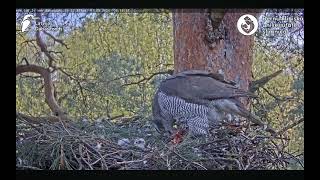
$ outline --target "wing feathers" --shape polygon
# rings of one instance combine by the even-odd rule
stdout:
[[[230,98],[239,97],[256,97],[252,93],[242,90],[238,88],[224,80],[222,80],[220,76],[218,79],[217,75],[205,71],[195,70],[190,71],[182,72],[175,75],[163,81],[160,86],[161,91],[162,91],[169,95],[176,96],[184,99],[188,101],[199,100],[210,100]]]

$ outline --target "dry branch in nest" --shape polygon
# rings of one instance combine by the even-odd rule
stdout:
[[[225,123],[211,129],[209,137],[184,137],[183,142],[179,144],[174,144],[165,140],[146,122],[135,121],[131,124],[114,124],[106,120],[98,123],[85,123],[81,121],[75,122],[71,121],[66,123],[45,121],[34,124],[30,121],[25,121],[22,116],[17,116],[16,149],[16,165],[17,169],[59,169],[88,170],[133,169],[156,170],[160,169],[179,170],[189,170],[193,169],[202,170],[207,170],[218,169],[229,170],[234,169],[238,170],[265,169],[287,169],[288,164],[294,161],[300,161],[296,155],[290,153],[285,151],[287,143],[282,142],[290,140],[280,137],[270,137],[262,130],[242,124],[235,125],[229,123]],[[131,144],[125,147],[118,144],[118,139],[127,138],[131,140],[135,138],[143,138],[146,143],[145,147],[142,149]],[[299,163],[303,166],[303,162]]]

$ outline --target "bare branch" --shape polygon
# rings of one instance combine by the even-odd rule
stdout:
[[[24,61],[25,61],[26,65],[30,65],[29,64],[28,60],[24,57],[23,57],[21,62]]]
[[[118,77],[114,79],[107,82],[109,84],[111,82],[125,78],[130,77],[140,76],[144,75],[139,73],[137,74],[126,75],[124,76]]]
[[[17,112],[16,113],[16,117],[24,120],[30,123],[35,124],[39,124],[44,121],[53,122],[59,122],[59,118],[54,116],[40,117],[34,117],[27,115]]]
[[[43,170],[41,169],[36,167],[30,166],[21,166],[17,165],[17,168],[20,168],[24,170]]]
[[[43,77],[41,76],[33,76],[29,75],[31,76],[27,75],[23,75],[22,73],[21,77],[26,78],[31,78],[38,79]]]
[[[151,79],[155,76],[161,74],[171,74],[171,75],[173,74],[173,70],[167,70],[169,71],[159,72],[154,73],[148,77],[144,77],[144,78],[136,82],[126,83],[128,84],[124,84],[120,87],[130,86],[129,85],[139,84],[145,81],[149,81]]]
[[[271,93],[270,91],[263,87],[262,89],[269,95],[273,97],[275,99],[279,101],[283,101],[290,100],[294,99],[294,97],[283,97],[277,96]]]
[[[304,118],[302,118],[297,121],[289,125],[288,125],[279,131],[278,132],[277,134],[281,134],[287,131],[288,130],[293,128],[303,122],[304,122]]]
[[[120,114],[122,115],[113,116],[115,117],[110,117],[109,120],[113,120],[119,118],[124,117],[124,114]]]
[[[54,41],[59,43],[64,46],[68,49],[69,49],[67,45],[68,44],[66,44],[62,41],[64,40],[58,39],[51,34],[45,31],[42,32],[47,35],[53,39]]]
[[[80,90],[81,96],[82,96],[82,100],[85,106],[86,108],[87,106],[87,99],[85,95],[84,94],[83,89],[86,89],[84,88],[83,88],[79,79],[77,78],[76,78],[62,69],[63,68],[57,68],[57,70],[59,70],[66,75],[71,79],[75,81],[76,81],[77,84]]]
[[[166,66],[173,66],[175,64],[168,63],[164,64],[160,63],[154,67],[156,68],[160,66],[160,65],[168,67]]]
[[[281,73],[282,73],[283,70],[278,70],[280,71],[277,71],[271,74],[261,78],[262,79],[257,80],[252,82],[249,88],[249,91],[253,93],[258,89],[261,87],[262,87],[272,79],[279,75]]]

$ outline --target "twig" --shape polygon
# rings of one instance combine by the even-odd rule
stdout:
[[[262,79],[257,80],[252,82],[249,88],[249,91],[253,93],[259,88],[262,87],[272,79],[279,75],[281,73],[282,73],[283,70],[278,70],[280,71],[277,71],[271,74],[261,78]]]
[[[82,100],[84,104],[85,107],[87,107],[87,101],[86,96],[84,96],[83,88],[79,79],[70,74],[65,71],[60,67],[59,68],[55,68],[60,71],[72,80],[76,81],[76,83],[78,86],[81,94]]]
[[[43,77],[41,76],[33,76],[29,75],[31,76],[27,75],[21,74],[21,77],[25,78],[29,78],[38,79]],[[43,84],[41,89],[44,87]]]
[[[80,141],[85,144],[85,145],[91,149],[99,155],[102,163],[104,163],[102,165],[102,169],[104,165],[108,171],[108,167],[104,159],[104,158],[99,151],[98,151],[94,148],[92,147],[87,143],[82,140]]]
[[[81,146],[81,144],[79,144],[79,151],[81,159],[86,163],[91,170],[93,170],[93,167],[89,164],[91,163],[88,163],[82,155],[83,153]]]
[[[289,125],[288,125],[279,131],[278,132],[277,134],[281,135],[282,134],[286,131],[293,128],[303,122],[304,122],[304,118],[302,118],[297,121]]]
[[[250,166],[251,165],[250,162],[253,158],[255,155],[253,155],[248,158],[247,159],[247,164],[244,168],[244,170],[247,170]]]
[[[165,147],[167,148],[172,152],[185,161],[193,164],[199,166],[205,170],[207,170],[207,168],[200,164],[196,162],[191,161],[187,159],[178,153],[173,149],[169,148],[166,144]]]
[[[119,118],[124,117],[124,114],[119,115],[115,116],[109,118],[109,120],[113,120]]]
[[[64,156],[64,148],[62,143],[60,146],[60,162],[58,168],[59,166],[59,170],[62,169],[66,168],[65,167]]]
[[[275,99],[279,101],[285,101],[294,99],[294,97],[283,97],[277,96],[273,94],[268,90],[266,88],[262,87],[262,88],[267,94],[271,96]]]
[[[217,142],[224,141],[227,139],[225,138],[221,138],[223,139],[219,139],[208,142],[202,143],[195,146],[194,147],[204,146],[205,145],[212,144]]]
[[[139,84],[145,81],[149,81],[151,79],[155,76],[161,74],[173,74],[173,70],[167,70],[169,71],[159,72],[154,73],[148,77],[144,77],[144,78],[138,81],[125,84],[121,85],[121,87],[123,87],[131,85]]]
[[[25,169],[38,170],[44,170],[37,167],[29,166],[24,166],[16,165],[16,167],[17,167]]]
[[[69,135],[71,136],[71,134],[67,128],[66,129],[65,124],[59,116],[58,118],[59,120],[63,127],[63,128],[68,134]]]
[[[43,33],[47,35],[53,39],[54,41],[59,43],[63,45],[68,49],[69,49],[67,45],[67,44],[64,43],[63,40],[58,39],[51,34],[46,31],[43,30]]]
[[[118,77],[107,82],[107,84],[111,83],[111,82],[125,78],[139,76],[140,76],[144,75],[139,73],[137,74],[126,75],[124,76]]]
[[[241,164],[240,164],[239,160],[232,158],[217,157],[213,158],[217,160],[231,161],[236,162],[236,163],[238,166],[239,170],[242,170]]]
[[[83,163],[82,165],[81,161],[76,155],[72,147],[72,143],[71,146],[71,151],[73,155],[77,162],[78,162],[79,166],[78,170],[82,170],[83,166]]]
[[[123,164],[127,164],[134,163],[141,162],[145,161],[145,157],[144,159],[138,160],[126,161],[120,162],[116,162],[117,165]]]
[[[169,63],[165,64],[160,63],[154,67],[156,68],[161,65],[163,66],[167,66],[165,67],[169,66],[173,66],[174,64]]]
[[[297,161],[302,168],[304,168],[304,165],[299,158],[296,157],[300,155],[298,155],[296,156],[287,152],[283,152],[285,153],[292,157],[295,161]]]

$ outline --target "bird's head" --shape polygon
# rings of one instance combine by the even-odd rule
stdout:
[[[157,132],[161,134],[165,132],[165,129],[161,122],[161,119],[157,118],[153,118],[152,123]]]
[[[165,137],[170,137],[174,132],[172,128],[172,125],[171,127],[169,122],[168,126],[170,126],[166,128],[164,124],[163,125],[163,120],[160,118],[153,118],[152,121],[152,123],[154,127],[158,133]]]

